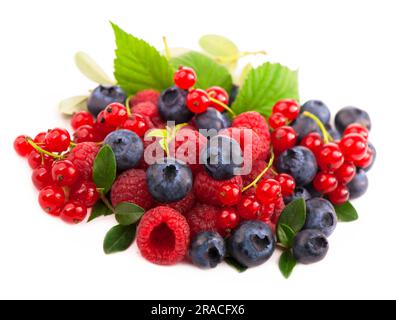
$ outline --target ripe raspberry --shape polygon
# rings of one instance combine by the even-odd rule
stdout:
[[[191,238],[200,233],[206,231],[217,231],[216,224],[217,218],[221,211],[219,208],[210,205],[204,204],[196,204],[196,206],[186,214],[186,218],[189,225],[190,229]]]
[[[143,139],[144,149],[144,155],[141,160],[137,167],[139,169],[148,170],[146,169],[150,166],[146,163],[145,158],[146,154],[151,159],[152,163],[157,159],[161,159],[165,157],[165,153],[163,149],[160,147],[158,143],[158,142],[162,139],[153,137],[151,138],[147,138]]]
[[[161,94],[157,91],[149,89],[150,90],[144,90],[139,92],[131,99],[129,103],[131,108],[132,108],[139,104],[143,102],[150,102],[156,106],[158,102],[160,95]]]
[[[175,210],[165,207],[160,206],[145,213],[139,224],[137,231],[137,244],[142,256],[152,263],[163,265],[170,265],[175,264],[183,260],[188,251],[190,236],[190,230],[185,217]]]
[[[195,203],[195,196],[193,192],[191,191],[186,197],[179,201],[165,204],[157,203],[158,206],[163,206],[171,208],[179,212],[184,215],[188,212],[194,207]]]
[[[263,160],[257,160],[253,165],[251,173],[247,175],[242,176],[244,186],[246,186],[253,182],[260,173],[267,167],[267,163]],[[276,173],[275,175],[271,170],[268,170],[260,181],[263,179],[272,179],[276,177]]]
[[[165,123],[161,118],[159,114],[157,104],[155,104],[149,101],[145,102],[142,102],[133,106],[132,112],[138,114],[142,115],[145,119],[150,129],[155,128],[163,128],[165,127]]]
[[[238,187],[243,188],[242,176],[236,176],[228,180],[223,181],[219,181],[212,178],[205,172],[207,171],[202,171],[197,174],[195,178],[194,185],[193,189],[198,201],[207,204],[218,206],[222,205],[218,198],[218,193],[220,189],[223,184],[230,184],[235,183]]]
[[[285,205],[282,197],[280,197],[275,204],[275,206],[273,214],[271,218],[271,222],[276,226],[278,222],[280,216],[285,207]]]
[[[148,191],[145,172],[143,170],[135,169],[130,170],[126,171],[119,176],[113,185],[111,192],[111,201],[113,206],[117,206],[120,202],[130,202],[138,205],[147,210],[151,209],[155,202]]]
[[[79,177],[83,180],[88,181],[92,181],[93,165],[95,159],[100,149],[100,148],[96,143],[90,142],[83,142],[74,147],[68,157],[68,158],[74,165],[79,173]]]

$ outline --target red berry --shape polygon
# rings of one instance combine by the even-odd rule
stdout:
[[[350,196],[348,188],[345,185],[341,184],[335,189],[335,190],[327,195],[330,201],[335,205],[339,205],[343,204],[349,200],[349,196]]]
[[[15,150],[20,156],[25,157],[29,155],[34,149],[27,141],[27,136],[23,135],[17,137],[14,142],[14,148]]]
[[[258,219],[260,216],[261,212],[260,212],[262,207],[260,203],[256,198],[255,196],[247,196],[242,199],[238,206],[238,213],[243,219],[250,220]]]
[[[320,193],[325,194],[329,193],[333,191],[337,188],[338,184],[337,178],[336,178],[334,174],[322,172],[319,172],[316,176],[313,181],[313,185],[316,190]]]
[[[330,171],[334,171],[341,167],[341,166],[344,162],[344,158],[343,153],[342,153],[338,144],[334,143],[328,143],[322,147],[316,156],[317,158],[318,164],[322,170],[326,172]]]
[[[286,125],[288,120],[287,119],[282,113],[276,112],[271,115],[268,120],[269,124],[272,129],[276,129],[278,128]]]
[[[181,67],[175,72],[174,77],[174,81],[175,85],[179,87],[180,89],[187,90],[191,88],[195,85],[197,78],[195,71],[191,68],[187,67]]]
[[[37,134],[35,138],[34,137],[34,142],[42,148],[46,149],[45,148],[45,141],[47,133],[48,132],[42,132],[38,134]]]
[[[41,166],[51,167],[54,160],[53,158],[45,154],[40,154],[38,151],[34,150],[29,154],[28,161],[30,167],[33,169],[35,169]]]
[[[63,186],[70,186],[74,184],[77,180],[78,178],[78,172],[76,168],[72,162],[68,160],[60,160],[56,162],[55,162],[52,167],[52,177],[53,179],[58,185]]]
[[[217,219],[217,227],[222,230],[228,232],[232,230],[238,226],[240,219],[235,209],[233,208],[227,208],[223,210],[222,210],[220,214]]]
[[[84,205],[78,202],[74,201],[69,201],[71,202],[66,203],[61,212],[60,213],[60,218],[65,222],[71,224],[77,224],[83,221],[87,215],[87,207]]]
[[[340,148],[342,151],[347,161],[355,161],[360,160],[364,157],[366,153],[368,148],[368,144],[366,139],[361,135],[356,133],[349,133],[351,134],[344,135],[340,142],[339,143]]]
[[[109,105],[108,105],[104,111],[103,118],[104,116],[105,121],[109,126],[118,127],[122,125],[128,118],[128,114],[127,110],[125,106],[119,103],[113,103]]]
[[[70,135],[67,130],[59,128],[54,128],[56,129],[51,130],[47,133],[45,141],[48,151],[55,152],[63,152],[67,150],[68,150],[71,140]]]
[[[75,130],[85,125],[93,126],[94,124],[94,118],[89,112],[85,111],[81,111],[74,114],[71,120],[71,125],[74,130]]]
[[[266,204],[262,206],[262,208],[260,212],[260,220],[264,221],[265,222],[269,222],[273,215],[274,215],[275,209],[275,203],[269,203],[271,204]]]
[[[278,200],[277,199],[281,197],[282,193],[281,192],[281,185],[279,182],[274,179],[267,179],[260,182],[257,187],[256,194],[257,197],[259,201],[263,204],[269,204],[274,203]]]
[[[334,172],[337,179],[340,184],[347,184],[352,181],[352,180],[355,176],[356,172],[356,166],[352,163],[348,162],[344,162],[342,166]]]
[[[345,130],[343,134],[344,136],[351,133],[355,133],[359,134],[365,138],[367,141],[369,137],[369,132],[367,128],[364,126],[358,123],[352,123],[354,124],[350,124]]]
[[[228,105],[229,103],[229,96],[227,92],[223,88],[216,86],[214,86],[206,90],[210,98],[213,98],[219,101],[223,104]],[[211,101],[209,106],[214,108],[218,110],[219,112],[223,112],[225,110],[223,106],[222,106],[218,103]]]
[[[73,135],[73,139],[75,143],[90,142],[95,142],[97,141],[96,136],[96,131],[93,126],[89,125],[84,125],[78,128],[77,128]]]
[[[143,137],[149,128],[149,127],[144,117],[138,114],[133,114],[130,118],[125,121],[121,127],[126,130],[129,130],[135,132],[138,136]]]
[[[372,163],[374,159],[374,155],[372,149],[370,148],[368,148],[366,153],[364,157],[362,159],[355,161],[354,162],[354,163],[357,167],[365,169],[365,168],[369,167]]]
[[[240,188],[237,184],[233,183],[229,184],[223,184],[220,189],[218,195],[218,199],[221,204],[228,206],[232,206],[238,204],[241,198],[241,193],[242,193]]]
[[[39,190],[41,190],[46,187],[54,184],[51,173],[51,171],[48,167],[40,166],[33,170],[32,175],[32,181],[35,187]]]
[[[279,101],[273,106],[272,113],[280,113],[284,115],[289,121],[292,121],[296,119],[300,111],[300,106],[295,100],[291,99],[284,99]]]
[[[276,176],[276,180],[280,183],[281,187],[282,196],[288,196],[293,194],[295,187],[296,189],[296,184],[294,178],[291,176],[283,173]]]
[[[272,142],[275,153],[279,154],[295,146],[295,145],[297,141],[297,135],[295,131],[292,127],[287,126],[283,126],[276,129],[272,132],[271,137],[271,142]]]
[[[38,199],[39,199],[39,203],[42,209],[49,214],[55,216],[59,216],[60,212],[63,207],[65,203],[65,194],[62,188],[58,186],[53,185],[46,187],[40,191]]]
[[[312,151],[315,155],[319,154],[319,152],[321,149],[324,143],[319,133],[313,132],[311,132],[304,137],[301,142],[300,145],[306,147]]]
[[[208,108],[210,104],[210,102],[208,94],[204,91],[200,89],[194,89],[189,92],[186,99],[186,104],[188,108],[191,112],[199,114],[205,112]]]
[[[93,207],[98,200],[99,198],[99,194],[97,190],[96,185],[92,182],[85,181],[81,182],[76,183],[78,184],[73,185],[70,191],[70,199],[76,200],[77,201],[83,204],[87,207],[89,208]]]
[[[110,133],[116,130],[117,128],[108,124],[105,119],[104,116],[104,111],[103,111],[98,114],[95,125],[94,126],[96,132],[97,138],[101,141]]]

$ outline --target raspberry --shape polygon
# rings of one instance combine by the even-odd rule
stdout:
[[[217,218],[221,211],[220,209],[210,205],[204,204],[196,204],[196,206],[186,214],[186,218],[190,228],[190,232],[192,239],[195,235],[205,231],[217,231],[216,226]]]
[[[151,209],[154,205],[154,201],[149,192],[147,187],[146,176],[145,172],[143,170],[135,169],[130,170],[126,171],[119,176],[113,185],[111,191],[111,201],[113,206],[117,206],[120,202],[130,202],[138,205],[147,210]]]
[[[145,90],[138,92],[130,101],[129,103],[131,108],[132,108],[143,102],[150,102],[156,106],[158,102],[160,95],[161,94],[157,91],[153,90]]]
[[[163,204],[159,203],[156,205],[161,206],[163,206],[171,208],[179,212],[184,215],[188,212],[194,207],[195,203],[195,196],[193,192],[190,192],[186,197],[179,201],[171,203]]]
[[[73,148],[71,152],[68,157],[68,158],[74,165],[78,172],[81,179],[87,181],[92,181],[93,165],[95,159],[100,149],[100,148],[96,143],[88,142],[77,144],[77,146]]]
[[[241,176],[236,176],[228,180],[223,181],[219,181],[212,178],[205,172],[207,171],[202,171],[197,174],[195,178],[194,185],[194,192],[196,196],[198,201],[208,204],[213,205],[217,205],[221,206],[221,202],[218,199],[218,193],[220,189],[223,184],[230,184],[235,183],[238,187],[242,188],[243,184]]]
[[[175,210],[167,207],[160,206],[145,213],[139,224],[137,231],[137,244],[142,256],[151,262],[160,265],[170,265],[175,264],[183,260],[188,250],[190,235],[190,230],[185,217]]]
[[[151,158],[151,163],[158,159],[161,159],[165,157],[165,151],[160,147],[158,143],[160,140],[160,138],[151,137],[153,138],[147,138],[143,139],[144,149],[144,155],[141,160],[137,167],[139,169],[147,170],[148,166],[150,165],[146,163],[145,158],[146,152],[147,150],[147,156]],[[151,148],[148,150],[146,149]]]
[[[164,122],[161,118],[159,114],[157,105],[149,101],[145,102],[142,102],[137,104],[133,106],[132,111],[133,113],[141,115],[144,117],[150,129],[155,128],[162,128],[166,127]]]
[[[254,163],[250,174],[242,176],[244,186],[246,186],[252,183],[261,172],[267,167],[267,163],[263,160],[259,160]],[[276,173],[275,175],[271,170],[268,170],[264,175],[262,179],[271,179],[276,177]]]
[[[271,222],[276,226],[276,225],[278,222],[279,218],[285,207],[285,205],[282,197],[281,197],[276,201],[274,210],[273,214],[271,218]]]

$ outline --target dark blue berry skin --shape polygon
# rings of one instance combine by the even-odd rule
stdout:
[[[364,171],[368,172],[373,166],[376,159],[377,154],[376,150],[374,146],[371,142],[369,142],[368,147],[368,148],[372,150],[373,154],[373,160],[371,164],[366,168],[365,167]]]
[[[162,203],[169,203],[178,201],[186,197],[189,192],[191,191],[193,182],[193,177],[190,167],[183,162],[169,157],[160,162],[149,166],[146,173],[147,178],[148,190],[155,200]]]
[[[365,194],[368,188],[368,179],[366,173],[363,169],[358,169],[355,176],[352,180],[347,186],[350,193],[350,198],[351,200],[356,199],[360,197]]]
[[[96,116],[107,107],[110,103],[125,103],[126,96],[123,90],[118,86],[110,86],[100,85],[92,92],[88,100],[87,104],[89,112],[93,115]]]
[[[221,129],[227,128],[231,126],[231,122],[228,116],[225,114],[218,111],[214,108],[209,107],[206,112],[200,114],[195,116],[195,124],[198,129],[209,130],[215,130],[217,134]]]
[[[229,98],[229,105],[232,105],[235,101],[239,92],[240,87],[234,84],[232,87],[231,92]]]
[[[333,140],[337,141],[341,139],[342,137],[340,133],[329,124],[326,124],[325,127],[327,131],[333,139]]]
[[[323,124],[325,124],[329,123],[331,116],[330,110],[329,109],[326,104],[319,100],[310,100],[308,101],[302,105],[301,112],[307,111],[313,114],[319,118]]]
[[[338,112],[335,117],[335,123],[337,130],[341,133],[343,133],[347,126],[353,123],[359,123],[366,127],[369,131],[371,128],[371,122],[369,114],[365,111],[361,109],[354,107],[345,107]]]
[[[307,229],[299,232],[295,238],[293,246],[293,252],[294,256],[299,263],[304,264],[310,264],[318,262],[322,260],[326,255],[329,249],[329,245],[326,237],[321,231],[317,230]]]
[[[275,238],[269,226],[264,222],[256,220],[242,222],[235,230],[227,241],[227,247],[229,254],[241,264],[247,267],[252,267],[260,265],[266,262],[272,255],[275,249]]]
[[[172,86],[162,92],[159,99],[158,106],[159,113],[163,120],[168,121],[173,121],[177,124],[186,123],[190,121],[194,115],[187,107],[186,104],[187,91],[181,89],[175,86]]]
[[[215,268],[218,264],[224,260],[225,254],[225,243],[223,238],[216,232],[211,231],[207,231],[199,234],[194,237],[190,245],[189,256],[194,265],[204,269]]]
[[[296,120],[291,124],[292,128],[296,131],[298,140],[299,143],[308,133],[315,132],[321,135],[322,137],[322,132],[317,124],[314,120],[303,115],[299,115]]]
[[[292,195],[290,196],[284,197],[284,203],[287,204],[291,203],[292,202],[297,199],[303,198],[305,201],[311,199],[311,195],[309,191],[305,188],[301,187],[296,187]]]
[[[322,197],[323,195],[322,193],[318,192],[315,188],[312,183],[306,186],[305,187],[310,194],[311,196],[311,198],[315,198]]]
[[[337,218],[335,210],[332,204],[328,200],[321,198],[314,198],[306,201],[306,221],[303,229],[313,229],[318,230],[324,233],[327,237],[331,235],[335,229],[337,224]]]
[[[317,172],[318,168],[316,159],[314,155],[308,148],[300,146],[296,146],[283,152],[278,158],[276,162],[276,167],[278,172],[290,174],[295,180],[297,186],[303,186],[307,185],[312,182]]]
[[[209,140],[207,148],[201,153],[201,163],[203,163],[208,174],[215,180],[228,180],[237,175],[237,169],[243,167],[243,155],[239,144],[234,139],[224,136],[215,136]]]
[[[144,149],[143,142],[136,133],[128,130],[118,130],[111,133],[105,138],[104,143],[110,146],[115,154],[117,165],[117,171],[124,171],[135,167],[140,161],[143,155]]]

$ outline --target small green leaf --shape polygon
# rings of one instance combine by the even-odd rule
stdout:
[[[223,36],[210,34],[212,35],[205,35],[200,38],[199,44],[204,51],[214,57],[231,57],[238,56],[239,50],[235,43],[229,39]]]
[[[113,214],[112,210],[107,207],[103,202],[104,201],[99,200],[95,205],[92,210],[91,214],[88,220],[88,222],[90,222],[102,216],[107,216]]]
[[[226,257],[224,260],[228,265],[232,267],[236,270],[241,273],[246,271],[248,268],[239,263],[238,261],[231,257]]]
[[[125,202],[118,204],[115,208],[115,215],[117,222],[121,225],[127,226],[135,223],[141,218],[144,213],[144,209],[139,206],[132,203]]]
[[[277,229],[277,233],[279,235],[278,230],[281,225],[285,225],[290,228],[296,233],[297,233],[301,230],[305,223],[306,217],[306,205],[304,199],[300,198],[295,200],[286,206],[281,215],[278,222]]]
[[[358,219],[358,213],[350,201],[347,202],[341,205],[335,205],[334,208],[335,208],[338,220],[344,222],[350,222],[354,221]]]
[[[243,68],[243,69],[241,73],[238,81],[238,85],[241,86],[243,85],[248,75],[253,68],[253,65],[250,63]]]
[[[279,268],[281,272],[286,279],[289,278],[293,270],[297,263],[296,259],[295,259],[291,250],[286,250],[288,251],[283,252],[281,256],[280,257],[279,264]]]
[[[77,112],[82,111],[86,111],[87,109],[87,104],[88,96],[75,96],[62,100],[59,104],[59,111],[63,114],[68,115],[72,115]]]
[[[78,52],[75,56],[75,62],[81,73],[85,75],[89,79],[99,84],[106,85],[114,84],[114,81],[110,79],[110,78],[96,62],[87,54],[83,52]]]
[[[110,254],[119,252],[127,250],[132,244],[135,238],[136,232],[136,225],[131,225],[127,226],[117,225],[110,230],[106,235],[103,246],[105,254]]]
[[[116,166],[116,160],[115,155],[113,151],[110,146],[104,145],[99,152],[94,162],[93,169],[93,178],[95,183],[98,188],[103,188],[105,194],[110,190],[115,180],[117,171]]]
[[[280,224],[277,229],[277,233],[278,241],[282,244],[288,248],[292,247],[296,234],[293,229],[291,229],[288,225],[282,224]]]

